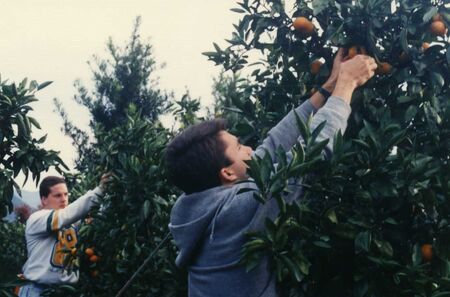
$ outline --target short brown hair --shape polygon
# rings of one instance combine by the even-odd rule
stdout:
[[[173,139],[169,144],[166,150],[166,160],[169,178],[175,185],[188,194],[201,191],[221,185],[219,174],[221,169],[230,165],[232,163],[225,157],[225,145],[219,138],[219,132],[226,130],[226,122],[222,119],[216,119],[207,121],[191,126]]]
[[[56,176],[48,176],[43,179],[40,184],[39,191],[40,197],[46,197],[48,196],[50,192],[50,188],[54,186],[54,185],[61,184],[61,183],[66,184],[66,182],[64,178]]]

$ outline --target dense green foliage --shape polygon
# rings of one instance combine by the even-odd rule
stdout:
[[[282,1],[241,1],[235,11],[243,16],[225,50],[215,46],[215,51],[205,53],[214,63],[224,65],[226,70],[243,71],[251,76],[235,88],[241,94],[233,98],[233,109],[223,110],[239,116],[239,122],[233,124],[233,130],[249,143],[257,145],[269,128],[293,107],[309,97],[311,88],[321,84],[329,74],[333,53],[340,47],[362,46],[379,62],[387,62],[394,66],[390,73],[377,75],[354,93],[349,126],[343,137],[338,137],[334,143],[335,155],[326,161],[319,152],[324,143],[316,143],[306,127],[301,130],[308,143],[303,147],[297,147],[292,162],[284,161],[284,153],[279,154],[277,167],[270,166],[273,160],[256,160],[251,163],[251,173],[262,192],[262,200],[272,197],[279,200],[281,212],[276,222],[267,222],[267,233],[253,234],[245,248],[245,263],[252,268],[261,256],[269,256],[283,296],[442,296],[450,294],[449,197],[449,134],[450,54],[447,36],[437,36],[428,29],[438,10],[448,28],[450,18],[450,10],[439,1],[396,1],[393,8],[390,1],[370,0],[352,2],[328,0],[296,1],[295,7],[286,7]],[[298,204],[285,206],[280,198],[289,177],[303,177],[304,195]],[[293,29],[292,20],[300,15],[314,21],[316,30],[309,36]],[[311,74],[310,65],[316,59],[326,60],[317,75]],[[261,62],[252,65],[250,52],[260,52],[263,58]],[[431,244],[431,258],[420,249]],[[435,42],[427,51],[422,48],[422,42]]]
[[[15,183],[14,179],[21,173],[25,175],[25,183],[31,173],[33,181],[39,182],[41,172],[48,170],[52,165],[59,171],[59,165],[65,166],[55,151],[48,151],[42,148],[42,144],[45,142],[46,136],[36,139],[31,136],[32,127],[40,129],[39,123],[27,114],[32,110],[30,103],[36,101],[35,92],[47,86],[50,82],[39,84],[35,81],[28,82],[26,78],[18,85],[4,81],[0,81],[0,193],[0,217],[2,217],[12,210],[11,200],[14,186],[20,192],[20,187]]]
[[[0,259],[3,267],[9,270],[0,270],[0,280],[8,280],[11,276],[11,271],[20,272],[22,266],[26,259],[26,250],[24,232],[24,225],[19,223],[14,223],[8,224],[2,223],[4,224],[0,224],[0,243],[2,254],[1,252]]]
[[[20,273],[22,266],[26,260],[26,247],[24,233],[24,225],[17,223],[0,223],[0,250],[2,251],[0,255],[0,263],[2,263],[0,270],[0,296],[6,296],[11,290],[12,284],[16,279],[16,275]]]
[[[167,233],[168,215],[176,197],[176,191],[168,185],[163,164],[163,152],[169,138],[168,132],[158,124],[153,124],[141,118],[138,113],[131,111],[126,124],[108,131],[97,131],[96,135],[98,142],[93,147],[97,157],[95,163],[91,164],[90,173],[86,177],[92,181],[98,180],[101,173],[108,171],[112,173],[113,179],[108,188],[107,195],[103,198],[99,207],[91,212],[93,220],[81,227],[79,234],[78,256],[80,260],[81,271],[81,279],[74,295],[95,296],[110,296],[116,294]],[[168,242],[161,248],[126,292],[125,296],[182,296],[185,291],[186,275],[176,269],[174,264],[175,252],[174,245]],[[94,264],[85,253],[85,248],[93,248],[100,260]],[[75,185],[72,190],[73,195],[82,194],[88,186],[82,182]]]
[[[113,177],[106,195],[98,207],[91,212],[92,223],[84,224],[80,230],[77,256],[80,272],[80,282],[76,287],[56,287],[48,293],[54,296],[66,296],[70,294],[74,296],[107,296],[116,295],[138,268],[168,233],[169,214],[178,192],[166,180],[163,160],[165,146],[172,135],[169,129],[163,128],[158,120],[158,116],[170,107],[173,115],[182,126],[191,125],[196,119],[196,112],[199,108],[199,102],[186,93],[179,101],[172,102],[168,100],[171,96],[165,95],[150,78],[155,69],[150,45],[142,43],[138,34],[139,18],[136,23],[129,43],[124,51],[120,51],[109,41],[108,48],[114,62],[104,61],[98,63],[98,70],[94,72],[95,91],[89,96],[85,88],[79,88],[78,102],[87,107],[92,117],[91,124],[95,141],[90,142],[85,131],[80,130],[71,124],[65,111],[58,101],[59,110],[65,122],[65,130],[79,145],[77,167],[81,172],[74,174],[67,174],[71,196],[76,198],[95,186],[103,173],[110,172]],[[165,242],[126,291],[124,296],[185,296],[187,277],[185,272],[175,268],[176,251],[173,242]],[[86,248],[92,248],[100,259],[94,263],[85,253]]]

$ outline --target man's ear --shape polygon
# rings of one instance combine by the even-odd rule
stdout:
[[[43,196],[41,196],[41,204],[44,208],[47,204],[47,197]]]
[[[225,185],[233,183],[237,180],[238,177],[237,177],[232,168],[228,167],[225,167],[221,169],[219,173],[219,177],[221,181],[222,185]]]

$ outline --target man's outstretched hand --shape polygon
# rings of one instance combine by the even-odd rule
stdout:
[[[347,60],[340,63],[340,67],[338,77],[335,88],[332,94],[341,98],[348,103],[350,103],[353,92],[356,88],[364,84],[374,75],[377,65],[375,61],[372,57],[364,55],[358,55],[353,58]]]

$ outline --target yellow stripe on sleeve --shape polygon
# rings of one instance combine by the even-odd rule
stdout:
[[[52,223],[52,231],[55,231],[59,229],[58,227],[59,211],[60,210],[55,210],[53,214]]]

